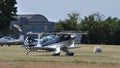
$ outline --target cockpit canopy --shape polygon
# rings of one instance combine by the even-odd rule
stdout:
[[[56,37],[56,35],[52,34],[48,34],[50,35],[46,35],[41,38],[42,41],[46,41],[55,39]]]
[[[38,39],[38,34],[28,34],[27,37],[33,39]]]

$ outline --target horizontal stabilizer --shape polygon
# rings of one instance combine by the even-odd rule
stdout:
[[[67,47],[70,49],[79,48],[82,46],[77,46],[73,45],[75,44],[75,41],[73,41],[71,45],[69,46],[71,47]]]
[[[67,47],[70,49],[81,48],[81,46],[76,46],[74,47]]]

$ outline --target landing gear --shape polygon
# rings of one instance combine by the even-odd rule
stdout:
[[[74,54],[74,52],[70,52],[67,47],[62,48],[62,49],[65,53],[66,51],[66,55],[71,56],[75,55]]]
[[[74,52],[67,52],[66,55],[71,56],[75,55],[74,54]]]
[[[8,44],[9,47],[12,45]]]
[[[59,56],[61,54],[59,53],[55,53],[51,56]]]
[[[65,48],[61,48],[61,50],[65,52],[67,54],[65,55],[72,56],[74,55],[74,52],[69,51],[67,47],[63,47]],[[51,56],[59,56],[60,55],[60,51],[60,47],[59,47],[55,49],[55,53]]]
[[[55,49],[55,53],[51,56],[59,56],[60,54],[60,47],[59,47]]]

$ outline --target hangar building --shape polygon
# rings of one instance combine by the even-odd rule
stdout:
[[[14,37],[17,37],[21,34],[23,34],[25,37],[27,32],[32,32],[30,31],[35,32],[47,32],[54,31],[55,30],[54,25],[55,27],[55,23],[53,22],[49,22],[47,18],[45,16],[38,14],[29,14],[27,15],[21,15],[15,16],[16,20],[15,21],[11,21],[11,25],[10,28],[12,31],[11,30],[13,36],[14,34]]]

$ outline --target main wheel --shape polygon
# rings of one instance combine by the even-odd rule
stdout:
[[[66,55],[71,56],[75,55],[74,54],[74,52],[67,52]]]
[[[59,53],[55,53],[51,56],[59,56],[61,54]]]

